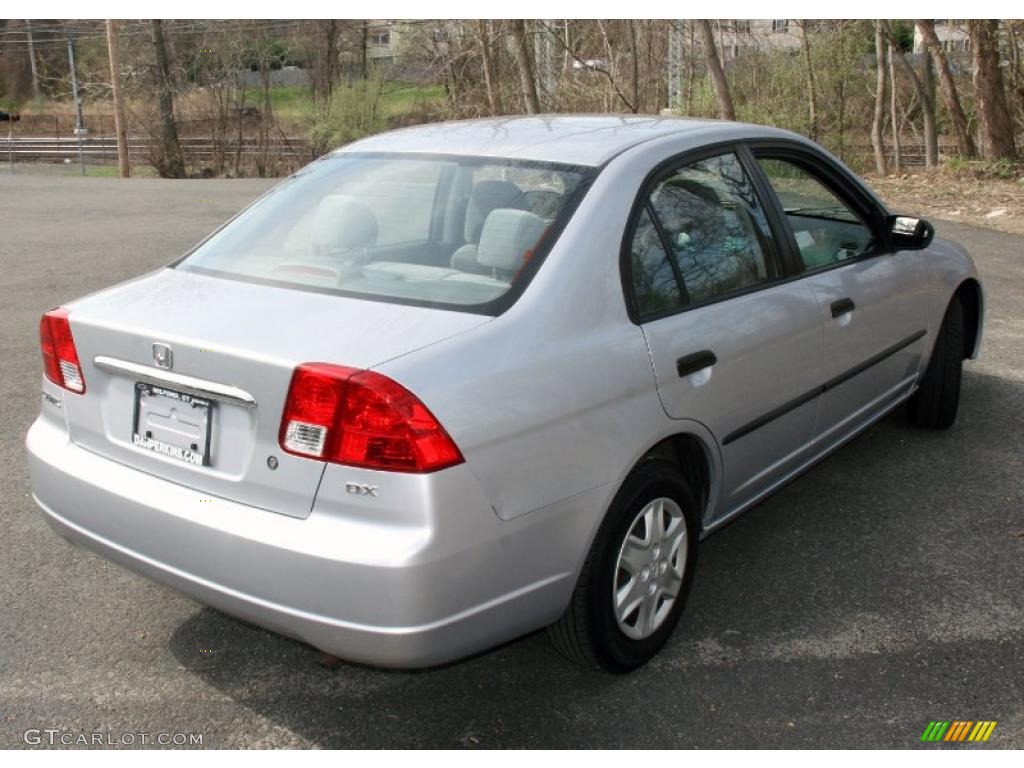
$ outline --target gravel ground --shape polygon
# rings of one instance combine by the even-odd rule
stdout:
[[[22,440],[38,409],[38,317],[49,308],[165,263],[269,185],[263,181],[110,180],[0,174],[0,464],[0,726],[0,746],[19,747],[28,728],[111,734],[202,732],[204,746],[445,747],[915,747],[929,719],[998,719],[989,747],[1024,747],[1024,281],[1024,238],[940,221],[939,232],[966,243],[979,263],[989,302],[983,357],[966,368],[959,421],[949,433],[917,432],[897,413],[706,542],[687,613],[670,644],[654,662],[630,677],[587,674],[560,660],[540,633],[448,668],[416,673],[383,671],[345,664],[326,669],[313,649],[229,618],[63,542],[47,528],[30,497]]]

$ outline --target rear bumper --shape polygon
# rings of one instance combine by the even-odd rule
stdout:
[[[464,465],[414,479],[420,516],[383,525],[368,518],[365,508],[350,515],[337,505],[314,509],[308,518],[296,519],[209,496],[103,458],[71,443],[63,426],[43,417],[32,426],[26,439],[34,496],[50,524],[64,537],[224,611],[347,659],[381,666],[425,667],[457,659],[539,628],[557,619],[568,601],[602,493],[600,488],[511,522],[500,521],[486,503],[470,470]],[[407,491],[398,502],[411,502]]]

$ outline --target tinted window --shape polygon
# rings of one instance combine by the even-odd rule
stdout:
[[[641,316],[649,316],[679,307],[683,303],[680,288],[659,234],[646,208],[642,211],[636,226],[631,246],[632,281],[637,310]]]
[[[454,307],[480,306],[483,311],[522,278],[524,265],[534,256],[555,223],[569,214],[569,201],[593,172],[568,166],[497,159],[356,154],[331,156],[299,172],[208,240],[177,266],[182,269],[353,295]]]
[[[734,154],[729,153],[686,165],[670,173],[658,183],[650,196],[650,204],[664,231],[671,256],[675,261],[681,274],[688,303],[697,303],[717,298],[767,281],[777,276],[774,257],[775,246],[763,209],[741,164]]]
[[[760,157],[758,161],[776,193],[783,208],[806,267],[812,269],[855,258],[869,251],[874,243],[873,233],[853,208],[808,170],[788,160]]]

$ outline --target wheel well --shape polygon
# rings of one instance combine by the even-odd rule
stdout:
[[[686,479],[700,506],[702,518],[706,512],[710,493],[710,464],[704,443],[692,434],[681,433],[664,439],[646,452],[641,460],[652,458],[665,459],[677,465]]]
[[[981,301],[981,292],[980,285],[974,278],[968,278],[958,287],[955,295],[959,297],[963,306],[964,324],[964,342],[963,356],[966,360],[971,356],[976,347],[980,327]]]

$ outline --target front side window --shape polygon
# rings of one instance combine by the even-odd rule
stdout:
[[[790,160],[759,156],[758,162],[773,188],[781,204],[806,268],[814,269],[856,258],[870,251],[875,243],[873,232],[851,206],[808,170]]]
[[[303,170],[229,224],[177,265],[179,269],[340,294],[486,312],[524,276],[526,264],[551,245],[549,235],[570,213],[584,187],[595,173],[594,169],[499,159],[351,153],[329,157]]]
[[[670,172],[656,183],[646,202],[647,209],[658,225],[646,227],[642,217],[633,238],[634,270],[638,253],[648,253],[641,241],[648,239],[650,230],[658,230],[663,250],[680,282],[679,292],[686,304],[698,304],[744,290],[777,277],[774,241],[765,215],[743,166],[734,154],[728,153],[688,164]],[[642,309],[641,293],[637,291],[638,309]],[[640,277],[634,271],[634,290]],[[649,254],[641,263],[651,263]],[[662,288],[658,301],[666,294]],[[662,268],[657,275],[666,274]]]

